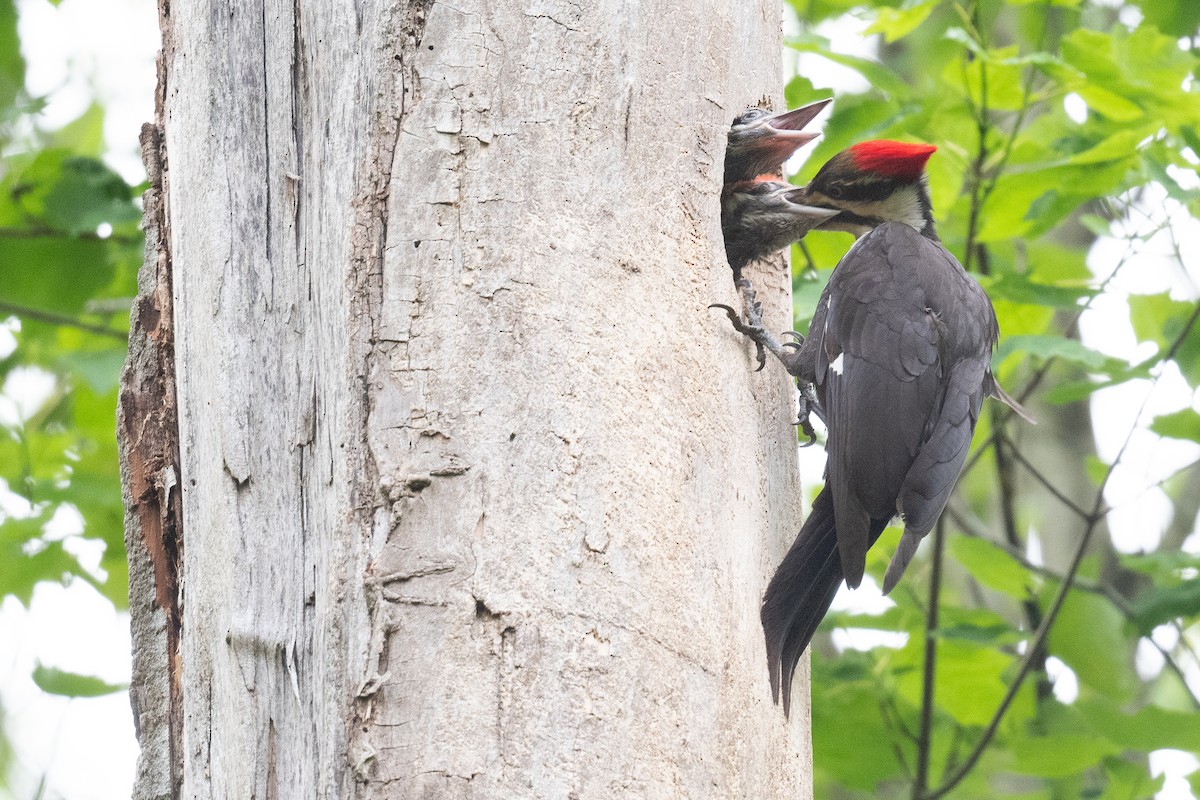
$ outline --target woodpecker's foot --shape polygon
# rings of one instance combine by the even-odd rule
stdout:
[[[800,387],[799,394],[799,415],[796,423],[804,434],[808,437],[808,441],[799,446],[808,447],[816,442],[816,435],[810,419],[811,413],[815,412],[820,416],[819,408],[816,404],[812,385]]]
[[[766,359],[764,346],[758,338],[766,333],[762,328],[746,324],[734,309],[724,304],[709,304],[709,309],[723,309],[736,331],[755,341],[757,350],[756,355],[758,366],[755,371],[760,371],[765,367]]]
[[[724,309],[735,329],[755,342],[757,348],[758,372],[764,368],[766,359],[765,352],[770,351],[784,366],[790,374],[796,376],[800,375],[797,354],[804,337],[799,334],[789,331],[783,336],[792,336],[800,341],[782,343],[766,330],[762,322],[762,304],[757,300],[755,291],[749,280],[743,277],[736,280],[735,284],[740,291],[742,297],[745,320],[731,308],[722,304],[713,304],[708,307]],[[796,348],[792,352],[786,348]]]

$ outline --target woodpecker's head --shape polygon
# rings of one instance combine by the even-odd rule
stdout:
[[[819,226],[826,230],[844,230],[860,235],[881,224],[890,221],[906,223],[931,238],[936,239],[924,165],[937,147],[930,145],[877,140],[858,143],[837,154],[826,163],[807,186],[794,192],[790,199],[797,203],[837,210],[841,213]]]
[[[722,195],[722,227],[728,259],[736,274],[749,262],[780,250],[801,238],[810,230],[841,213],[835,209],[819,208],[799,203],[792,198],[797,188],[788,183],[764,180],[758,181],[748,180],[725,185]]]
[[[779,175],[784,162],[800,147],[816,138],[818,134],[802,131],[831,100],[825,99],[791,111],[773,114],[760,108],[750,108],[735,118],[729,132],[725,164],[725,183],[750,180],[760,175]]]

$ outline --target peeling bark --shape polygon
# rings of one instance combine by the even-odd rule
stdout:
[[[135,798],[179,797],[183,709],[179,651],[182,619],[179,573],[183,556],[172,292],[172,266],[164,201],[165,162],[159,126],[147,123],[142,129],[141,144],[151,188],[143,195],[144,210],[145,252],[132,311],[128,359],[122,372],[117,425],[126,527],[126,546],[130,567],[130,601],[134,654],[133,678],[130,691],[138,737],[142,747]]]

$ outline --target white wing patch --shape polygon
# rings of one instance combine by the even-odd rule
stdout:
[[[839,376],[842,375],[844,366],[844,353],[840,353],[836,359],[830,364],[830,370]]]

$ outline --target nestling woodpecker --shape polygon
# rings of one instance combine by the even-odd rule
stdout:
[[[867,552],[893,517],[900,514],[906,528],[884,578],[884,593],[895,587],[923,537],[932,529],[961,473],[984,397],[991,395],[1025,414],[1000,388],[990,370],[990,356],[999,335],[996,317],[988,297],[937,238],[924,170],[935,146],[871,140],[852,146],[827,162],[808,186],[791,192],[789,201],[838,212],[818,224],[821,229],[847,230],[861,236],[839,263],[818,303],[808,339],[793,353],[756,328],[801,384],[812,384],[828,427],[826,483],[794,543],[766,589],[761,610],[773,698],[790,711],[790,687],[795,667],[844,579],[852,589],[862,582]]]
[[[729,132],[725,161],[725,182],[721,199],[721,219],[727,257],[734,273],[735,283],[740,281],[742,268],[752,261],[787,247],[819,222],[827,219],[836,212],[806,207],[789,199],[788,194],[794,187],[782,181],[782,165],[799,148],[819,135],[802,131],[831,101],[825,99],[791,111],[773,114],[760,108],[750,108],[735,118]]]
[[[797,188],[791,184],[770,180],[745,180],[725,185],[723,190],[721,220],[727,258],[733,270],[735,281],[740,280],[742,268],[751,262],[785,248],[805,235],[809,230],[839,214],[836,210],[805,205],[793,200]]]
[[[783,163],[803,145],[815,139],[819,134],[803,132],[805,128],[832,100],[824,99],[791,111],[773,114],[761,108],[749,108],[735,118],[729,132],[725,161],[724,184],[754,179],[760,176],[780,177]]]

